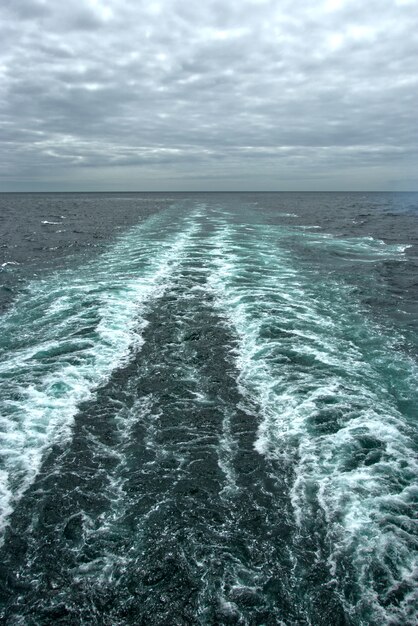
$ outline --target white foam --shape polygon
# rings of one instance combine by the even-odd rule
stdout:
[[[234,228],[223,222],[214,238],[213,271],[209,281],[219,307],[240,339],[235,357],[239,373],[239,384],[248,406],[262,414],[255,447],[263,455],[293,459],[296,478],[291,493],[296,521],[301,527],[309,514],[314,492],[327,521],[327,544],[333,547],[329,559],[330,572],[333,577],[343,556],[353,561],[366,595],[369,594],[377,616],[382,610],[370,579],[370,561],[364,558],[364,549],[372,542],[374,552],[384,558],[389,544],[403,556],[392,568],[393,585],[400,585],[418,563],[412,549],[413,540],[400,533],[388,535],[381,530],[387,504],[396,508],[397,499],[401,497],[404,506],[411,506],[411,491],[404,489],[401,496],[398,491],[398,475],[418,477],[418,462],[405,417],[400,414],[389,383],[380,372],[394,368],[400,380],[404,375],[404,395],[414,393],[417,368],[412,362],[391,348],[392,341],[382,330],[361,316],[348,288],[328,278],[326,286],[313,282],[294,267],[290,254],[271,242],[267,231],[240,236],[239,245],[234,244]],[[398,248],[369,238],[360,240],[332,240],[331,244],[378,255],[381,248],[387,257],[401,252]],[[367,464],[354,461],[368,437],[376,451],[376,460]],[[328,405],[338,423],[330,424],[331,433],[315,426],[315,420],[325,414]],[[389,607],[385,611],[386,617],[397,609]],[[264,334],[264,328],[273,328],[273,333]],[[329,236],[314,241],[329,242]],[[356,608],[346,604],[348,613]]]
[[[406,250],[412,246],[405,244],[389,244],[381,240],[371,236],[344,238],[331,235],[327,233],[306,233],[306,244],[313,246],[322,246],[326,245],[329,249],[333,249],[344,252],[350,255],[356,255],[364,258],[360,259],[366,261],[402,259]],[[302,227],[306,230],[308,227]]]
[[[148,304],[163,294],[180,263],[188,242],[197,229],[195,221],[178,218],[178,228],[173,228],[171,213],[164,217],[151,218],[120,238],[117,243],[98,259],[75,271],[65,271],[43,281],[34,282],[3,318],[3,350],[0,372],[4,379],[3,421],[4,429],[1,453],[4,459],[4,471],[1,484],[2,514],[0,526],[1,531],[16,502],[35,478],[45,452],[56,439],[70,436],[72,420],[80,403],[91,398],[96,388],[107,380],[113,371],[124,364],[132,351],[140,349],[142,342],[142,331],[146,325],[145,315]],[[92,329],[86,338],[75,337],[70,345],[67,340],[84,327]],[[74,354],[77,362],[71,362]]]

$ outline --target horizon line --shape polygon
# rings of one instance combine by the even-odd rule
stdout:
[[[179,194],[184,193],[265,193],[354,193],[418,193],[418,189],[402,190],[388,190],[382,189],[364,190],[360,189],[316,190],[121,190],[102,190],[98,189],[94,190],[63,190],[12,190],[6,191],[0,190],[0,194],[29,194],[62,193],[83,193],[87,194],[102,193],[166,193],[175,193]]]

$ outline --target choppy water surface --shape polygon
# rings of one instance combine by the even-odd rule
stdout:
[[[418,622],[417,571],[418,436],[417,431],[417,311],[418,195],[410,194],[183,194],[67,195],[2,196],[3,220],[7,227],[3,242],[2,283],[0,493],[1,503],[0,598],[2,623],[9,625],[78,624],[135,625],[225,624],[272,625],[412,625]]]

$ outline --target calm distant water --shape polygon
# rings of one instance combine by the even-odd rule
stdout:
[[[1,417],[0,464],[0,621],[7,625],[195,625],[415,625],[418,621],[417,568],[418,434],[417,430],[418,280],[418,194],[352,193],[240,194],[4,194],[0,196]]]

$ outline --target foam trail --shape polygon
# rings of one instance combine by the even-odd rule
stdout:
[[[95,389],[129,358],[129,353],[141,347],[141,332],[146,324],[145,316],[148,304],[161,296],[169,284],[188,241],[196,229],[195,220],[177,217],[175,223],[169,210],[166,215],[153,217],[124,235],[100,258],[77,269],[58,273],[48,278],[29,284],[27,291],[3,318],[0,373],[3,391],[0,450],[1,454],[0,495],[2,506],[1,531],[16,503],[37,474],[45,452],[57,438],[69,436],[73,417],[80,403],[90,398]]]
[[[349,287],[329,278],[324,282],[297,267],[286,247],[287,232],[258,225],[252,231],[224,220],[219,222],[213,255],[213,272],[209,280],[220,308],[240,339],[235,357],[240,373],[238,382],[250,408],[261,407],[261,420],[255,445],[260,454],[273,458],[284,458],[295,466],[295,478],[291,495],[301,538],[324,534],[331,580],[338,587],[347,615],[368,615],[369,623],[394,624],[407,617],[418,622],[413,582],[418,570],[413,518],[416,489],[411,481],[418,476],[417,445],[413,432],[417,373],[416,365],[396,348],[397,337],[389,338],[382,329],[366,318]],[[325,242],[375,259],[384,254],[386,259],[403,254],[403,249],[370,240],[338,240],[328,237]],[[319,242],[318,236],[301,231],[299,236],[310,244]]]
[[[1,551],[0,598],[7,602],[0,614],[17,622],[109,623],[298,624],[405,625],[415,623],[415,540],[413,499],[416,479],[415,388],[416,365],[405,355],[399,329],[388,333],[387,322],[366,300],[375,301],[388,269],[405,260],[403,246],[389,246],[372,238],[337,237],[297,226],[271,224],[276,218],[232,198],[223,205],[197,205],[191,216],[184,204],[169,210],[124,234],[106,253],[83,266],[33,283],[4,318],[6,333],[0,338],[3,364],[5,459],[3,479],[13,526]],[[356,261],[371,263],[352,280]],[[14,503],[30,483],[17,508]]]
[[[412,246],[404,244],[387,244],[383,240],[374,238],[370,236],[345,238],[333,236],[327,233],[319,233],[305,232],[304,235],[306,245],[313,246],[320,246],[322,251],[329,250],[344,253],[348,256],[354,257],[360,257],[356,260],[362,260],[367,262],[371,262],[379,260],[405,260],[405,251]],[[301,227],[301,229],[306,231],[308,227]],[[309,227],[311,230],[316,227]]]

